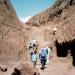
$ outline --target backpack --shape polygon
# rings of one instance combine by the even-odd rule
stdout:
[[[42,59],[45,59],[47,56],[47,54],[45,50],[41,51],[41,54],[40,55]]]
[[[47,53],[48,55],[48,48],[45,48],[45,50]]]

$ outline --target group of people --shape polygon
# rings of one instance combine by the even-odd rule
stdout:
[[[49,47],[45,47],[41,48],[38,52],[38,44],[36,40],[32,40],[29,45],[29,52],[30,58],[30,62],[32,62],[35,69],[36,64],[38,59],[40,59],[40,62],[42,66],[41,68],[42,70],[46,67],[44,66],[49,63],[49,59],[50,51],[51,51]]]

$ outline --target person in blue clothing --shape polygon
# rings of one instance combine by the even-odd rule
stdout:
[[[47,58],[47,51],[46,53],[45,48],[42,48],[39,54],[39,56],[41,63],[42,67],[40,68],[43,70],[46,64]]]

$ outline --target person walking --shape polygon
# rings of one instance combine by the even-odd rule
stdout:
[[[35,49],[33,56],[32,54],[32,58],[30,59],[32,59],[33,67],[35,68],[37,61],[38,57],[37,52]]]
[[[45,67],[47,59],[47,51],[46,53],[45,48],[42,48],[40,54],[39,52],[39,57],[41,62],[42,68],[41,66],[42,71]]]

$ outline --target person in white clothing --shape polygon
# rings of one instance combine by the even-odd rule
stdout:
[[[37,41],[33,39],[33,40],[30,41],[30,42],[32,46],[32,47],[36,47]]]
[[[49,58],[50,60],[51,49],[48,47],[45,48],[45,49],[47,53],[47,60],[46,64],[49,64],[49,60],[50,62]]]

